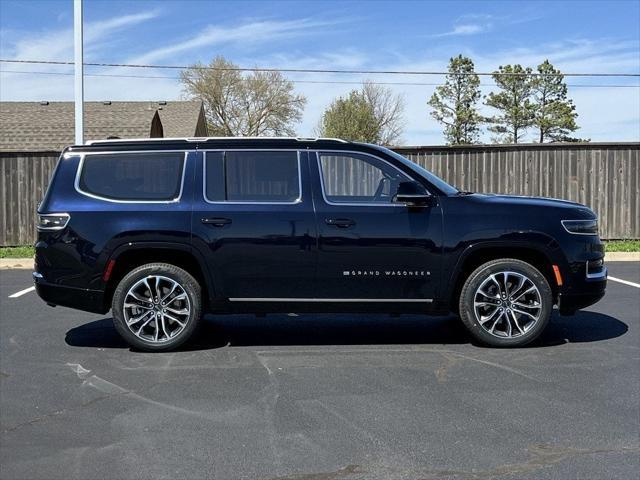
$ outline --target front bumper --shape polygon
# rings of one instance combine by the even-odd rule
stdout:
[[[572,315],[578,310],[587,307],[596,303],[605,295],[607,282],[607,270],[604,266],[602,271],[594,275],[587,274],[579,283],[579,288],[572,288],[571,291],[560,292],[558,296],[558,308],[561,315]]]
[[[78,288],[58,285],[48,283],[35,271],[33,275],[36,292],[41,299],[51,306],[63,306],[85,311],[102,314],[107,313],[109,309],[104,306],[104,293],[103,291]]]

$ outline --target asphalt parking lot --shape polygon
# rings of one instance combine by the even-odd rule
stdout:
[[[501,350],[476,347],[454,319],[417,316],[311,315],[230,316],[210,318],[199,342],[180,352],[156,354],[132,352],[117,335],[108,317],[46,306],[32,291],[10,299],[8,296],[30,286],[30,271],[0,271],[0,475],[2,479],[181,478],[323,480],[362,479],[409,479],[636,478],[640,467],[640,288],[610,281],[606,298],[572,318],[556,315],[540,341],[525,349]],[[640,262],[608,263],[611,276],[640,284]]]

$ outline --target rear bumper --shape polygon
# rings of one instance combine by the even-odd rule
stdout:
[[[50,305],[55,306],[63,306],[90,312],[103,314],[108,312],[109,309],[104,306],[104,292],[100,291],[63,286],[51,284],[34,275],[34,280],[36,292],[40,298]]]

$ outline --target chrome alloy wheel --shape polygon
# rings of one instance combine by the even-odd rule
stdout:
[[[186,291],[179,283],[172,279],[161,275],[150,275],[138,281],[130,288],[125,297],[123,308],[125,322],[130,331],[143,340],[155,343],[163,343],[179,335],[186,327],[191,314],[191,305]]]
[[[518,337],[527,333],[540,319],[542,312],[541,294],[533,281],[523,274],[511,271],[505,271],[492,274],[481,283],[474,295],[474,312],[477,320],[484,330],[497,337],[504,338]]]

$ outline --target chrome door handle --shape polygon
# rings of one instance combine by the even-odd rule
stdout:
[[[207,224],[212,225],[217,227],[221,227],[232,223],[232,220],[227,218],[202,218],[201,221],[203,224]]]
[[[355,225],[356,222],[350,219],[340,218],[328,218],[324,220],[326,224],[331,226],[335,226],[341,228],[347,228]]]

